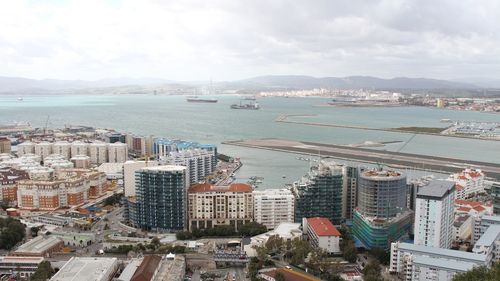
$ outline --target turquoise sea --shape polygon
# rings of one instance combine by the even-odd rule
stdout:
[[[244,164],[237,176],[242,181],[256,175],[264,177],[263,188],[278,188],[301,177],[308,169],[310,163],[295,159],[297,155],[222,145],[221,141],[254,138],[278,138],[336,144],[360,143],[366,141],[407,141],[413,134],[340,128],[323,127],[273,122],[281,114],[292,114],[315,115],[308,117],[293,117],[291,120],[380,128],[411,126],[424,126],[435,127],[447,125],[440,122],[441,119],[500,122],[500,115],[496,114],[417,107],[363,108],[337,108],[316,106],[329,100],[324,98],[264,98],[257,100],[262,105],[262,110],[230,110],[230,104],[239,102],[240,96],[217,96],[219,103],[187,103],[184,96],[146,95],[106,95],[102,96],[80,95],[54,95],[52,96],[23,96],[24,101],[19,101],[13,96],[0,96],[0,123],[8,123],[14,121],[26,121],[37,127],[43,126],[49,114],[49,128],[60,128],[66,124],[95,126],[140,134],[183,139],[218,144],[220,152],[241,158]],[[423,154],[489,162],[500,163],[500,142],[424,135],[418,135],[404,147],[403,152]],[[379,149],[397,150],[404,144],[394,143]]]

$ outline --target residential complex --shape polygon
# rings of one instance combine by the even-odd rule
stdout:
[[[186,167],[186,184],[193,184],[201,182],[208,176],[212,174],[215,170],[217,161],[215,151],[211,151],[203,149],[190,149],[192,148],[178,151],[170,151],[166,157],[160,157],[160,163],[164,165],[178,165]]]
[[[472,197],[477,194],[485,192],[484,185],[484,179],[485,175],[481,170],[477,169],[468,168],[459,173],[453,174],[449,176],[448,180],[452,181],[456,183],[456,199],[467,199]]]
[[[302,224],[304,233],[307,237],[313,247],[318,248],[328,253],[332,254],[336,254],[340,253],[340,241],[341,235],[337,228],[332,224],[328,218],[313,217],[315,218],[304,218]]]
[[[15,205],[17,204],[17,182],[21,180],[25,180],[29,179],[29,174],[25,171],[12,168],[0,168],[0,199],[4,202],[9,203]]]
[[[333,162],[329,162],[322,160],[319,165],[311,167],[311,171],[300,180],[293,183],[292,190],[295,197],[295,222],[302,222],[302,218],[313,217],[325,217],[329,219],[335,224],[340,224],[342,220],[342,196],[343,184],[342,167]]]
[[[450,248],[455,235],[453,230],[454,214],[454,205],[455,185],[452,181],[436,180],[424,187],[420,188],[417,194],[415,213],[415,245],[421,245],[442,248]]]
[[[253,201],[252,188],[249,184],[234,183],[227,186],[215,186],[207,183],[195,184],[188,189],[188,230],[212,228],[218,225],[228,225],[233,226],[236,231],[242,225],[253,221],[254,206]]]
[[[186,199],[185,176],[186,168],[181,166],[175,166],[168,165],[164,166],[146,167],[136,172],[136,202],[134,207],[137,216],[131,220],[133,224],[142,229],[152,231],[158,230],[163,231],[175,231],[184,230],[186,217],[185,211],[186,209]]]
[[[398,240],[409,232],[413,218],[413,212],[407,209],[407,193],[406,176],[399,172],[388,170],[369,170],[361,173],[358,183],[358,205],[354,212],[352,232],[367,248],[390,248],[390,243]]]
[[[294,209],[295,203],[293,193],[287,189],[269,189],[267,190],[258,190],[253,191],[254,220],[259,223],[264,225],[269,229],[273,229],[282,223],[290,223],[294,222]]]
[[[131,197],[136,196],[136,186],[135,188],[136,181],[135,176],[136,178],[136,172],[145,167],[151,167],[158,166],[158,161],[143,161],[129,160],[124,163],[123,166],[124,193],[125,197]]]
[[[357,194],[358,178],[360,173],[364,171],[364,168],[360,167],[348,166],[343,166],[343,189],[342,193],[343,195],[343,202],[342,207],[343,205],[342,213],[344,218],[348,220],[352,220],[353,215],[353,211],[357,205]]]

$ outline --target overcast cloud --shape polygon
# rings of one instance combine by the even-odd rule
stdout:
[[[289,1],[264,0],[260,1],[217,0],[201,1],[88,1],[13,1],[0,1],[0,75],[35,78],[92,79],[119,77],[155,77],[173,80],[231,80],[269,74],[300,74],[318,76],[372,75],[386,78],[400,76],[450,79],[468,77],[500,77],[500,1],[465,0],[363,1]]]

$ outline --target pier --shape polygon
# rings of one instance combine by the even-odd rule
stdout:
[[[398,168],[406,168],[420,170],[425,170],[444,173],[455,173],[469,167],[480,169],[485,173],[487,177],[494,178],[500,181],[500,164],[441,157],[388,151],[363,148],[340,145],[326,144],[311,142],[275,139],[258,139],[254,140],[245,140],[229,141],[223,142],[223,144],[254,148],[309,155],[314,156],[321,155],[339,159],[378,164],[394,166]]]

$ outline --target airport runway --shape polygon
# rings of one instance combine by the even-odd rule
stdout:
[[[500,180],[500,164],[490,163],[475,161],[467,161],[459,159],[395,152],[347,146],[317,143],[275,139],[258,139],[254,140],[247,140],[229,141],[223,142],[223,144],[288,152],[313,155],[316,156],[320,154],[324,156],[362,162],[377,163],[404,168],[413,168],[419,170],[430,170],[438,172],[454,173],[469,167],[480,169],[485,173],[487,177]]]

